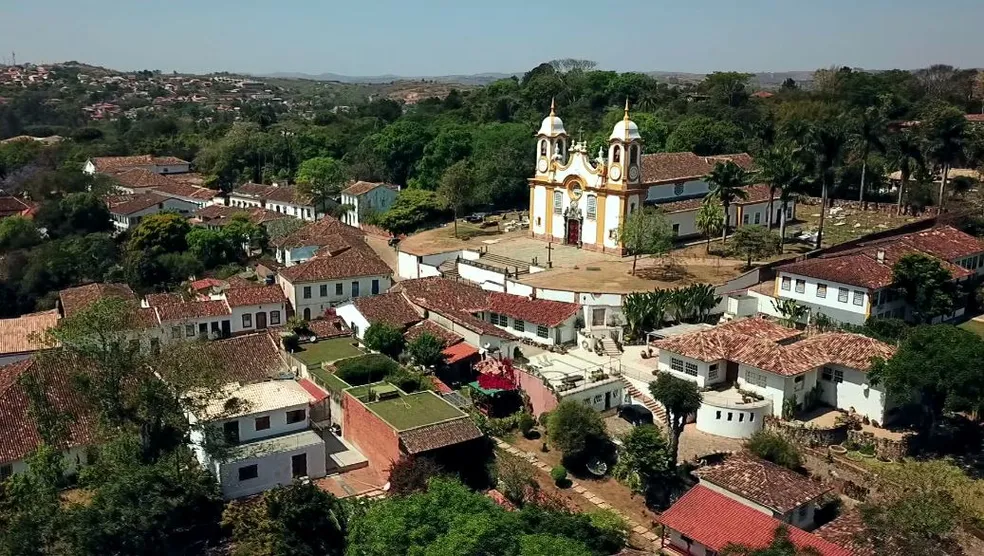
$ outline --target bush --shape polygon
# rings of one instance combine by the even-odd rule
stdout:
[[[518,429],[523,436],[528,438],[535,425],[535,421],[532,415],[527,412],[521,412],[516,418]]]
[[[363,337],[363,343],[370,349],[381,353],[395,359],[402,353],[406,344],[405,339],[401,331],[395,327],[382,323],[372,323],[366,331]]]
[[[600,416],[594,409],[574,400],[565,400],[560,403],[552,413],[548,423],[549,437],[554,446],[562,451],[565,458],[576,459],[588,453],[591,449],[608,439],[604,424]]]
[[[566,469],[563,465],[559,465],[551,469],[550,475],[554,482],[559,486],[564,483],[567,479],[568,473]]]
[[[511,415],[503,418],[494,418],[488,419],[486,435],[500,437],[505,435],[516,429],[517,425],[517,415]]]
[[[496,488],[509,500],[518,506],[522,506],[526,499],[528,491],[537,491],[539,486],[535,479],[533,469],[530,464],[510,455],[504,454],[496,459],[496,473],[497,477]]]
[[[752,435],[744,446],[755,455],[763,459],[793,470],[798,470],[802,465],[802,458],[797,447],[784,437],[776,432],[761,430]]]
[[[548,428],[548,424],[551,412],[547,411],[542,413],[541,414],[538,419],[540,426],[546,429]]]
[[[614,511],[609,509],[602,509],[588,513],[588,516],[592,524],[604,537],[617,545],[621,546],[626,544],[628,540],[629,530],[628,524],[624,518]]]
[[[390,375],[395,375],[401,369],[397,362],[382,354],[369,354],[361,356],[342,360],[335,363],[337,377],[354,386],[361,385],[379,381]]]
[[[441,474],[443,469],[432,459],[424,456],[402,457],[389,468],[390,493],[397,496],[411,494],[415,492],[422,492],[426,490],[428,481],[432,478]]]

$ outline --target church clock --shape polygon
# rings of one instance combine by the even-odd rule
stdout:
[[[621,176],[621,169],[619,165],[612,165],[609,171],[609,175],[612,180],[616,181],[620,180]]]
[[[548,167],[548,163],[546,159],[545,158],[541,158],[538,163],[537,167],[539,172],[544,173],[546,172]]]
[[[639,168],[636,166],[631,166],[629,170],[629,179],[633,181],[637,180],[639,176]]]

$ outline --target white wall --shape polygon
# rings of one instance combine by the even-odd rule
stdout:
[[[87,455],[88,449],[85,447],[74,447],[67,450],[63,451],[63,460],[65,474],[70,475],[76,473],[79,469],[87,464]],[[12,473],[16,474],[25,472],[28,468],[28,464],[26,460],[19,460],[5,463],[11,465]]]
[[[533,203],[531,208],[530,225],[533,233],[542,235],[546,233],[546,219],[552,215],[552,199],[547,199],[546,188],[541,185],[534,186],[533,199]]]
[[[729,438],[748,438],[763,428],[766,415],[771,414],[772,406],[767,404],[757,408],[754,404],[749,404],[738,407],[730,407],[726,404],[716,405],[705,400],[698,410],[696,418],[696,429],[706,433]]]
[[[608,409],[614,408],[624,403],[624,383],[619,379],[608,379],[593,383],[589,383],[571,391],[559,393],[560,399],[565,400],[572,399],[589,406],[598,411],[604,411],[606,408],[605,404],[607,392],[609,402]]]
[[[346,223],[353,226],[357,227],[361,226],[360,215],[369,211],[380,213],[387,211],[393,204],[398,194],[398,192],[388,187],[382,186],[373,189],[359,196],[342,194],[342,204],[349,204],[353,205],[353,210],[348,211]]]
[[[677,200],[677,198],[686,198],[704,196],[709,190],[709,185],[705,182],[700,180],[686,181],[682,184],[667,184],[657,185],[649,187],[647,194],[647,201],[669,202]]]
[[[231,326],[232,324],[232,333],[248,332],[257,330],[257,313],[267,313],[267,328],[282,325],[286,322],[286,307],[284,303],[279,304],[252,305],[236,307],[232,307]],[[251,314],[251,326],[244,328],[243,321],[243,314]],[[279,320],[274,322],[271,315],[274,311],[279,313]]]
[[[227,422],[238,421],[240,444],[255,440],[303,431],[309,427],[309,405],[305,403],[296,405],[288,406],[269,411],[253,413],[235,418],[210,421],[207,426],[214,427],[221,432]],[[287,411],[304,410],[306,417],[297,423],[288,424],[286,420]],[[270,416],[270,426],[267,430],[256,431],[255,425],[256,418]]]
[[[788,273],[780,272],[776,279],[779,283],[778,294],[781,299],[792,299],[818,310],[838,321],[854,324],[863,324],[867,318],[869,305],[871,301],[870,293],[866,288],[812,278]],[[841,288],[847,289],[848,293],[846,302],[839,301],[839,292]],[[826,284],[826,297],[817,296],[819,284]],[[803,293],[796,291],[797,279],[805,282]],[[855,292],[862,292],[861,305],[854,304]],[[785,278],[789,280],[789,289],[783,289],[782,285]]]
[[[777,375],[743,364],[739,364],[739,372],[737,384],[739,388],[760,394],[765,398],[772,400],[772,406],[771,411],[774,416],[781,417],[786,385],[786,377]],[[749,372],[759,375],[765,376],[766,380],[765,386],[759,386],[758,383],[750,383],[747,379]]]
[[[689,556],[706,556],[708,553],[707,549],[702,545],[693,541],[688,545],[677,531],[668,528],[668,543],[685,552],[689,550]]]
[[[324,442],[292,450],[270,454],[264,456],[216,465],[218,469],[216,473],[222,489],[223,497],[228,499],[252,495],[280,486],[286,486],[293,482],[291,463],[292,456],[303,453],[307,454],[307,467],[308,477],[315,478],[324,477],[326,473],[325,456],[326,456]],[[244,481],[238,481],[238,469],[256,463],[258,475],[256,478]]]
[[[370,325],[369,321],[362,315],[352,302],[346,302],[336,308],[336,314],[353,330],[355,337],[361,340],[365,332]]]
[[[884,415],[887,403],[886,395],[881,388],[870,386],[867,373],[837,365],[827,365],[836,380],[836,371],[841,371],[844,382],[829,381],[822,378],[823,369],[817,374],[821,377],[819,381],[823,392],[823,401],[837,408],[847,411],[854,410],[858,413],[884,425]]]
[[[352,282],[359,282],[359,297],[365,297],[385,293],[392,285],[391,278],[387,276],[370,276],[339,280],[312,282],[301,282],[294,284],[279,275],[278,276],[286,293],[289,288],[292,292],[287,294],[291,301],[296,314],[304,318],[305,309],[309,309],[311,319],[324,314],[327,309],[340,303],[352,299]],[[372,280],[378,280],[378,294],[372,294]],[[306,287],[310,287],[310,298],[304,298],[304,291]],[[340,295],[336,293],[336,284],[341,284],[342,291]],[[322,285],[327,287],[326,295],[322,297]]]
[[[696,382],[698,386],[703,387],[718,383],[724,382],[726,378],[727,362],[723,360],[710,362],[706,362],[676,354],[666,350],[659,350],[658,367],[659,371],[668,373],[675,377],[685,380]],[[697,366],[697,376],[690,375],[683,372],[679,372],[672,369],[671,364],[672,359],[682,360],[685,370],[688,363]],[[711,365],[717,365],[717,376],[713,379],[709,377]]]

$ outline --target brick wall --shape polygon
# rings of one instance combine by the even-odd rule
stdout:
[[[528,373],[517,367],[515,370],[515,377],[519,386],[528,396],[532,409],[533,415],[538,418],[540,414],[553,410],[558,404],[558,397],[543,383],[543,379]]]
[[[390,466],[400,458],[399,437],[394,430],[357,400],[349,394],[344,393],[342,403],[344,414],[343,438],[352,443],[369,461],[371,468],[387,476]]]

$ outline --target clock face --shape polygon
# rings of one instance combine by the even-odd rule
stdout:
[[[548,167],[548,163],[546,159],[540,159],[538,163],[538,169],[541,173],[546,172]]]
[[[621,168],[617,165],[613,165],[610,169],[609,173],[610,179],[618,181],[621,177]]]
[[[639,171],[638,167],[634,166],[632,166],[629,170],[629,179],[634,180],[638,179],[639,175]]]

